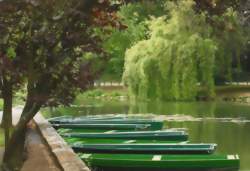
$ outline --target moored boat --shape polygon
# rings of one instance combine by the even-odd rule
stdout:
[[[215,144],[165,144],[137,144],[139,143],[133,144],[88,144],[85,143],[81,144],[74,144],[70,147],[76,152],[93,153],[110,153],[137,154],[212,154],[215,150],[217,145]]]
[[[175,141],[187,141],[188,137],[188,134],[184,131],[145,131],[125,132],[110,132],[108,131],[104,133],[70,133],[60,134],[64,137],[71,138],[88,138],[88,139],[92,138],[99,139],[97,138],[110,139],[133,139],[137,140],[141,139],[148,140],[146,139],[155,140]]]
[[[240,164],[239,155],[215,155],[199,154],[195,155],[181,154],[175,155],[177,154],[166,154],[162,155],[148,154],[97,154],[79,154],[80,158],[90,165],[91,167],[96,168],[101,168],[101,170],[114,171],[159,171],[157,170],[164,171],[171,171],[175,170],[182,171],[206,171],[228,170],[238,170]]]
[[[96,138],[77,138],[70,138],[64,137],[64,139],[67,143],[71,145],[86,144],[109,144],[113,143],[130,144],[142,143],[145,144],[152,143],[156,143],[160,144],[160,143],[164,144],[168,143],[168,144],[172,143],[175,144],[185,144],[189,142],[187,141],[177,141],[171,140],[173,141],[168,140],[168,141],[161,140],[157,140],[145,139],[147,140],[139,139],[114,139]]]
[[[163,128],[163,122],[161,121],[152,120],[148,119],[96,119],[98,120],[92,119],[81,119],[77,120],[73,119],[63,119],[54,123],[60,124],[149,124],[153,130],[159,130]],[[51,122],[53,123],[55,122]]]
[[[52,124],[54,128],[58,129],[60,128],[64,128],[74,130],[79,130],[76,132],[84,132],[84,130],[89,129],[97,129],[105,131],[106,130],[140,130],[146,130],[151,128],[151,125],[149,124]]]
[[[68,115],[61,116],[50,118],[48,119],[50,123],[54,124],[63,123],[75,122],[89,120],[104,120],[121,119],[125,119],[127,118],[126,115],[113,115],[109,114],[111,115],[92,115],[80,116],[76,117]]]

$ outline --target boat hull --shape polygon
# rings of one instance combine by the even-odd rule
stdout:
[[[64,138],[67,143],[71,145],[78,144],[108,144],[113,143],[130,144],[134,144],[141,143],[145,144],[152,143],[158,143],[166,144],[164,143],[173,144],[180,143],[185,144],[183,143],[188,143],[188,141],[173,141],[155,140],[146,140],[124,139],[126,140],[122,139],[101,139],[89,138],[91,139],[85,138],[86,139],[80,138]]]
[[[47,119],[53,124],[55,124],[67,122],[87,120],[104,120],[121,119],[125,119],[127,118],[126,115],[91,115],[75,117],[68,115],[70,116],[65,115],[67,116],[61,116]]]
[[[67,119],[64,119],[60,120],[59,122],[59,120],[55,122],[51,121],[51,123],[58,124],[149,124],[153,130],[161,130],[163,127],[163,122],[161,121],[150,120],[144,119],[139,120],[131,119],[81,119],[77,120]]]
[[[238,170],[240,164],[238,155],[171,155],[173,154],[167,155],[160,155],[138,154],[84,154],[80,155],[81,159],[90,164],[94,168],[100,168],[103,170],[107,169],[112,170],[116,170],[118,171],[125,170],[129,171],[134,170],[138,171],[140,170],[145,171],[165,170],[163,171],[170,170],[181,170],[185,171],[189,170],[191,171],[197,170],[201,171],[208,170]]]
[[[84,130],[89,130],[94,129],[98,130],[97,129],[106,131],[107,130],[141,130],[146,130],[150,129],[151,125],[149,124],[53,124],[53,127],[57,129],[63,128],[66,129],[71,129],[73,131],[82,132],[80,131],[84,132]]]
[[[132,144],[90,144],[82,143],[84,144],[79,144],[73,145],[71,146],[74,151],[80,153],[78,152],[91,153],[114,153],[133,154],[212,154],[215,150],[217,145],[215,144],[138,144],[140,143]]]
[[[97,133],[70,133],[62,134],[63,137],[70,138],[78,138],[89,139],[93,138],[98,139],[98,138],[103,139],[126,139],[145,140],[156,140],[175,141],[186,141],[188,140],[188,136],[186,132],[182,131],[138,131],[134,132],[117,132]]]

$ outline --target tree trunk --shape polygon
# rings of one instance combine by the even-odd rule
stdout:
[[[20,168],[22,164],[23,153],[24,145],[24,141],[26,126],[28,123],[35,115],[40,109],[41,105],[36,104],[35,103],[31,109],[29,110],[26,108],[26,112],[27,110],[28,112],[22,114],[22,115],[12,134],[8,143],[5,147],[5,150],[3,158],[3,167],[6,171],[10,170],[12,171],[20,169]]]
[[[9,140],[10,134],[10,130],[12,126],[12,102],[13,98],[12,91],[12,86],[11,84],[6,82],[4,85],[3,90],[3,99],[4,103],[3,108],[2,127],[4,128],[5,140],[5,144],[7,144]]]

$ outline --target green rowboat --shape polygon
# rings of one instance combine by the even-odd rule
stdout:
[[[174,144],[178,143],[185,144],[183,143],[188,143],[188,141],[172,141],[156,140],[146,139],[148,140],[136,139],[116,139],[94,138],[86,139],[88,138],[68,138],[64,137],[64,139],[67,143],[71,145],[88,144],[112,144],[110,143],[116,144],[120,143],[125,144],[132,144],[141,143],[146,144],[151,143],[160,143],[164,144],[168,143],[174,143]]]
[[[215,150],[217,145],[215,144],[80,144],[76,144],[71,146],[74,151],[78,153],[80,152],[89,153],[114,153],[133,154],[212,154]]]
[[[104,120],[121,119],[125,119],[127,118],[126,115],[115,115],[112,114],[108,115],[89,115],[76,117],[72,116],[66,116],[68,115],[56,117],[51,118],[47,119],[53,124],[68,122],[72,122],[86,120]]]
[[[76,129],[94,129],[107,130],[145,130],[150,128],[152,126],[149,124],[53,124],[53,127],[57,129],[61,128]]]
[[[152,120],[144,119],[137,119],[139,120],[133,119],[100,119],[96,120],[90,119],[81,119],[77,120],[73,119],[62,119],[62,120],[55,122],[58,124],[149,124],[153,130],[159,130],[163,128],[163,122],[161,121]]]
[[[114,171],[156,171],[160,170],[169,171],[177,170],[180,171],[205,171],[212,170],[210,171],[225,170],[238,170],[240,163],[238,155],[204,155],[206,154],[200,155],[180,155],[168,154],[164,155],[142,154],[79,154],[80,158],[90,165],[93,168],[101,168],[101,170]]]
[[[92,129],[78,128],[80,129],[76,128],[59,128],[58,130],[57,128],[57,132],[60,134],[71,133],[97,133],[95,132],[103,133],[107,131],[113,131],[111,132],[115,131],[113,132],[117,131],[121,132],[134,131],[139,131],[137,130],[120,130],[122,129],[118,130],[100,129],[90,128]]]
[[[148,139],[152,140],[156,140],[175,141],[187,141],[188,137],[187,133],[183,131],[145,131],[125,132],[116,132],[108,131],[105,133],[70,133],[60,134],[64,137],[73,138],[86,138],[88,139],[93,138],[98,139],[96,138],[109,139],[137,139],[135,140],[141,139],[148,140]]]

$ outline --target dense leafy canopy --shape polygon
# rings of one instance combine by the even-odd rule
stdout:
[[[103,48],[107,53],[110,58],[108,65],[105,70],[104,76],[113,79],[120,80],[123,72],[124,60],[126,50],[135,44],[139,41],[144,39],[148,37],[147,33],[148,31],[148,27],[146,23],[148,19],[153,16],[157,17],[161,16],[165,13],[164,10],[164,4],[165,0],[161,0],[153,1],[143,0],[143,1],[132,3],[124,4],[118,11],[117,15],[124,27],[121,29],[113,28],[109,31],[112,33],[104,38]]]
[[[78,3],[79,7],[75,7],[76,2],[72,1],[44,1],[46,2],[33,1],[38,4],[20,2],[20,4],[12,3],[3,1],[1,5],[1,23],[4,27],[1,30],[1,66],[0,79],[6,78],[14,87],[24,79],[28,85],[28,91],[32,91],[32,101],[36,101],[42,104],[49,101],[54,101],[64,103],[68,103],[76,91],[77,87],[86,89],[94,78],[95,73],[91,71],[91,60],[83,57],[86,51],[100,51],[100,46],[98,46],[98,39],[91,36],[91,27],[88,27],[96,21],[88,17],[92,12],[90,2]]]
[[[171,4],[171,18],[167,22],[166,17],[161,17],[152,21],[150,25],[150,38],[147,40],[141,41],[126,52],[126,59],[124,77],[124,81],[129,87],[133,95],[148,99],[149,98],[157,98],[169,100],[187,100],[194,99],[197,93],[197,85],[199,82],[208,88],[209,95],[213,95],[213,70],[215,54],[217,48],[215,42],[210,38],[210,30],[208,25],[206,24],[204,15],[197,15],[192,8],[194,2],[190,1],[185,2],[183,1],[177,5]]]

